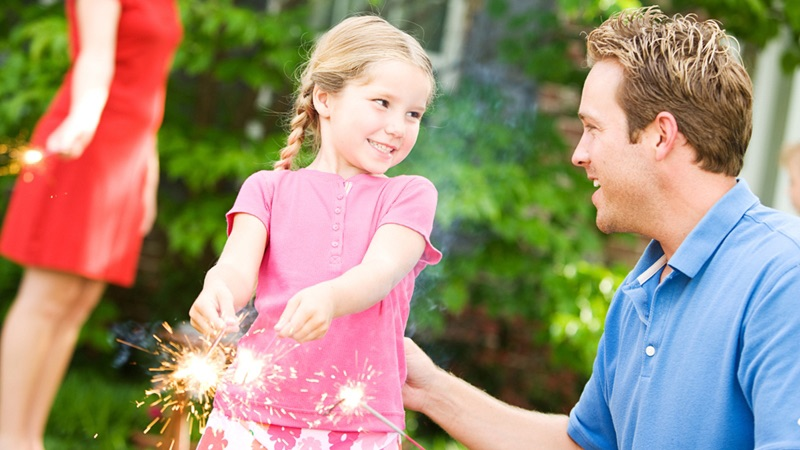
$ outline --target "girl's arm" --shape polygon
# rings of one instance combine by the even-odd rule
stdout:
[[[115,56],[118,26],[121,7],[118,0],[76,0],[76,10],[79,32],[80,53],[77,58],[72,69],[71,98],[70,110],[66,118],[49,136],[46,143],[47,151],[57,153],[68,158],[77,158],[81,156],[85,148],[92,140],[107,100],[115,68]]]
[[[334,279],[303,289],[290,299],[275,328],[281,337],[290,337],[301,343],[320,338],[326,333],[333,318],[366,310],[387,296],[392,289],[412,270],[421,257],[426,246],[425,238],[417,232],[404,226],[395,224],[386,224],[378,228],[361,263]]]
[[[202,290],[193,304],[189,313],[192,325],[204,334],[214,334],[223,330],[234,331],[238,329],[236,312],[245,306],[250,300],[257,282],[258,273],[266,247],[268,237],[265,225],[257,218],[249,214],[239,213],[234,216],[231,230],[218,262],[207,272]]]

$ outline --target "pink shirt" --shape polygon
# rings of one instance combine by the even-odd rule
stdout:
[[[405,427],[401,388],[406,376],[403,339],[416,277],[426,265],[439,263],[442,254],[429,242],[437,200],[437,191],[431,182],[420,176],[375,177],[364,173],[345,180],[338,175],[306,169],[294,171],[260,171],[250,176],[244,183],[233,207],[227,215],[229,230],[235,213],[247,213],[259,218],[267,228],[269,242],[260,268],[255,303],[258,316],[249,331],[239,342],[239,356],[248,351],[258,352],[260,362],[279,357],[276,372],[269,364],[256,382],[248,381],[244,364],[234,362],[230,371],[235,379],[218,388],[215,405],[229,415],[259,422],[301,428],[314,427],[339,431],[393,431],[386,425],[364,410],[345,416],[338,407],[330,416],[320,415],[318,407],[335,403],[340,388],[350,382],[364,385],[366,403],[400,428]],[[301,289],[338,276],[360,263],[376,230],[383,224],[400,224],[417,232],[427,240],[424,253],[412,271],[382,300],[367,310],[334,319],[328,332],[323,338],[300,345],[282,356],[281,352],[296,341],[276,338],[273,329],[289,298]]]

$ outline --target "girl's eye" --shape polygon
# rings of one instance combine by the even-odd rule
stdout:
[[[383,99],[375,99],[374,101],[378,104],[383,107],[388,107],[389,102],[387,100]]]
[[[414,111],[412,111],[408,113],[409,116],[415,119],[421,119],[421,118],[423,115],[423,113]]]

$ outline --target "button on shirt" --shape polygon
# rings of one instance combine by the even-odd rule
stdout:
[[[570,416],[568,433],[583,448],[664,449],[717,449],[800,448],[800,246],[800,219],[762,206],[741,179],[735,187],[719,200],[689,235],[669,261],[672,272],[658,283],[666,261],[659,243],[653,240],[615,295],[611,305],[591,377]]]

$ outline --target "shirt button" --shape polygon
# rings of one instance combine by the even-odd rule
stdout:
[[[337,241],[333,241],[332,243],[331,241],[331,246],[335,248],[338,247],[339,243]]]
[[[338,194],[337,197],[338,200],[342,200],[344,197],[344,195],[342,194]]]
[[[646,355],[651,357],[655,355],[656,351],[655,347],[651,345],[650,345],[646,347],[645,351]]]
[[[337,223],[336,223],[332,225],[332,229],[336,231],[338,231],[340,227],[341,226]]]
[[[341,213],[341,209],[340,207],[336,207],[334,210],[335,214],[339,214]]]

